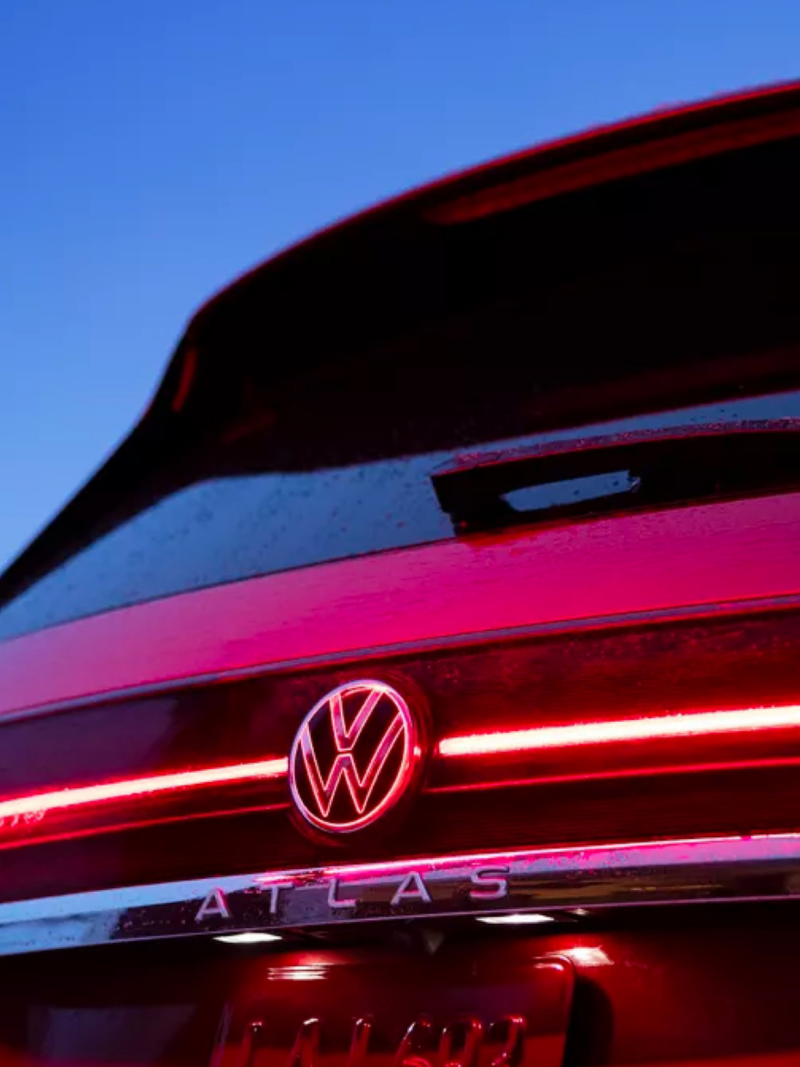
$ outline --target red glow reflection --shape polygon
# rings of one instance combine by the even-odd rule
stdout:
[[[762,859],[795,859],[800,853],[800,833],[756,833],[745,835],[722,835],[699,837],[677,837],[655,841],[639,840],[610,844],[594,844],[578,847],[571,845],[530,849],[517,849],[425,856],[415,858],[323,867],[317,872],[320,877],[347,879],[347,885],[359,878],[373,879],[405,875],[412,864],[414,871],[425,876],[479,861],[493,868],[515,863],[524,856],[527,861],[536,861],[546,865],[557,862],[562,870],[587,869],[617,869],[624,867],[646,866],[655,862],[662,866],[692,863],[736,862],[741,861],[756,862]],[[299,872],[286,872],[285,877],[289,885]],[[267,885],[275,879],[265,876],[254,880]],[[341,896],[346,892],[346,885],[343,881],[338,888]]]

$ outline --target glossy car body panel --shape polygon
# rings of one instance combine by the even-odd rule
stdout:
[[[191,593],[82,620],[0,644],[0,714],[45,707],[94,696],[268,667],[275,668],[432,642],[544,626],[579,624],[653,612],[681,613],[686,609],[711,610],[722,605],[788,600],[800,594],[800,496],[789,494],[560,526],[529,533],[512,532],[333,563]]]
[[[708,500],[461,537],[285,571],[122,607],[0,643],[0,954],[0,1063],[237,1067],[540,1067],[667,1064],[789,1065],[800,1053],[794,982],[800,885],[800,669],[800,492]],[[389,456],[397,417],[416,456],[554,428],[797,386],[796,294],[772,253],[797,223],[793,172],[799,164],[800,87],[788,87],[601,130],[440,183],[299,244],[221,294],[193,318],[147,414],[114,456],[0,580],[4,600],[188,481],[261,472],[267,439],[274,470],[295,472]],[[336,843],[299,832],[285,765],[303,718],[331,689],[363,676],[423,694],[430,720],[415,787],[375,834]],[[537,352],[514,412],[508,376],[488,390],[487,359],[516,336],[505,299],[527,284],[516,269],[531,258],[511,215],[543,202],[535,282],[563,269],[564,293],[545,332],[552,342],[565,328],[575,252],[560,228],[577,204],[571,231],[599,247],[622,219],[628,262],[589,256],[587,308],[568,359]],[[709,311],[695,349],[649,304],[617,308],[620,282],[639,266],[640,216],[653,219],[653,294],[675,266],[690,312]],[[393,370],[369,439],[328,400],[331,387],[348,415],[371,390],[373,358]],[[725,177],[740,167],[748,185],[756,149],[772,165],[776,197],[725,198]],[[428,367],[430,391],[407,371],[418,331],[456,340]],[[337,455],[320,457],[301,420],[297,438],[259,438],[294,405]],[[739,208],[753,226],[737,260],[724,238]],[[584,344],[601,312],[607,341],[624,323],[628,348]],[[485,404],[475,441],[446,419]],[[697,243],[681,231],[662,264],[659,240],[700,219],[704,228]],[[485,283],[504,314],[470,317]],[[273,356],[299,329],[308,362]],[[719,288],[691,290],[712,272],[719,266]],[[748,294],[758,314],[739,337]],[[666,184],[681,186],[662,219]],[[739,271],[764,256],[758,279]],[[165,461],[189,455],[189,475]],[[260,350],[265,313],[271,349]],[[258,447],[236,452],[251,431]],[[214,940],[247,933],[251,943]],[[209,466],[191,466],[205,448]]]

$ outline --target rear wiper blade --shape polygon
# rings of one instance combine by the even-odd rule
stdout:
[[[441,508],[448,513],[459,531],[482,529],[568,514],[595,514],[624,508],[693,501],[713,496],[735,496],[800,484],[800,418],[785,418],[770,420],[734,421],[700,425],[681,425],[562,440],[523,448],[463,455],[430,475]],[[534,506],[516,506],[513,497],[525,497],[522,491],[559,486],[562,493],[539,492]],[[580,479],[595,479],[595,485],[574,491],[575,502],[564,502],[563,483],[577,485]]]

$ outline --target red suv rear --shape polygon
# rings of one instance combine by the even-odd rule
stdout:
[[[2,1063],[327,1067],[485,1067],[796,1062],[800,1047],[794,980],[800,871],[800,381],[800,88],[788,87],[661,115],[564,141],[434,185],[335,227],[283,253],[221,293],[192,319],[145,416],[120,448],[0,579],[0,970]]]

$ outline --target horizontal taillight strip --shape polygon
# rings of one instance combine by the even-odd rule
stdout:
[[[435,751],[437,761],[508,755],[523,756],[547,751],[578,749],[588,752],[602,745],[664,740],[699,739],[746,733],[758,735],[773,731],[800,728],[800,705],[701,712],[484,732],[450,736],[439,741]],[[288,758],[273,757],[269,759],[144,776],[48,791],[0,800],[0,820],[41,819],[49,813],[81,808],[94,808],[123,801],[195,790],[201,791],[232,784],[284,779],[288,772]],[[587,769],[572,762],[574,777],[584,777]],[[564,777],[570,777],[570,765],[565,765]],[[703,764],[704,769],[712,769],[712,759]],[[718,762],[726,766],[729,753]],[[754,763],[764,755],[752,753]],[[493,783],[503,785],[502,776]],[[545,779],[545,767],[538,770]],[[747,758],[737,762],[745,766]]]
[[[54,811],[131,799],[157,794],[241,782],[279,778],[287,773],[287,758],[275,758],[265,760],[148,776],[53,791],[0,801],[0,819],[39,815]]]
[[[351,923],[494,914],[531,910],[578,923],[587,911],[613,906],[741,900],[797,899],[800,882],[800,834],[761,835],[622,843],[587,847],[506,851],[405,859],[394,862],[284,871],[147,885],[0,904],[0,956],[109,943],[203,934],[215,936],[248,930],[287,931],[288,936],[306,927],[330,927]]]
[[[438,752],[441,757],[468,757],[533,752],[552,749],[601,745],[609,743],[697,737],[800,727],[800,704],[781,707],[765,707],[724,711],[699,712],[596,722],[588,722],[544,727],[482,732],[448,737],[439,741]]]

